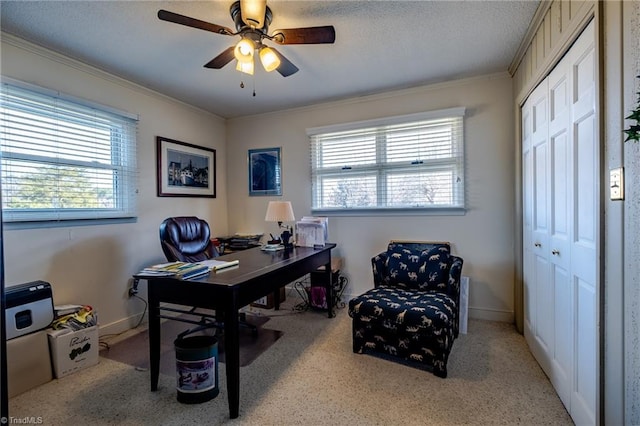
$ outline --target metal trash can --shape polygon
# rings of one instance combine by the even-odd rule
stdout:
[[[192,404],[205,402],[214,398],[219,394],[218,379],[218,340],[212,336],[189,336],[179,335],[174,342],[176,354],[176,370],[177,400],[182,403]]]

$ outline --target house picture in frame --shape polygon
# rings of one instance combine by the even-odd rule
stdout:
[[[157,195],[163,197],[216,197],[216,150],[158,136],[156,140],[157,164]]]
[[[281,148],[276,148],[254,149],[248,150],[249,196],[275,195],[282,195],[281,153]]]

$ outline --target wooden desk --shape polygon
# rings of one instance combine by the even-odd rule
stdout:
[[[160,303],[168,303],[212,309],[224,313],[224,341],[227,389],[229,404],[230,418],[237,418],[239,414],[239,309],[268,294],[274,294],[275,309],[279,309],[279,288],[308,273],[315,271],[325,265],[327,300],[332,302],[330,281],[331,250],[337,245],[327,244],[322,248],[295,247],[291,252],[280,251],[266,252],[256,248],[221,256],[220,260],[239,260],[239,266],[188,280],[162,277],[148,279],[149,321],[149,344],[151,383],[151,390],[156,391],[158,386],[160,357]],[[328,306],[328,317],[334,317],[333,306]]]

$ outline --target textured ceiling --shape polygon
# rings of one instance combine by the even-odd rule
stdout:
[[[144,86],[227,118],[261,113],[495,72],[506,71],[517,50],[540,1],[267,1],[274,14],[270,29],[333,25],[336,31],[336,44],[276,46],[278,50],[301,70],[286,79],[276,72],[267,73],[257,65],[254,77],[237,72],[232,63],[220,70],[206,69],[203,65],[239,40],[239,36],[225,36],[158,20],[156,11],[163,9],[202,20],[233,28],[229,10],[232,0],[220,1],[2,1],[0,5],[0,30],[46,47]]]

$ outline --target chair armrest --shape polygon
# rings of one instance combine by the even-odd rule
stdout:
[[[389,278],[387,272],[387,265],[388,257],[387,252],[383,252],[371,258],[373,274],[374,282],[374,287],[378,287],[382,285],[389,285]]]
[[[450,260],[449,278],[448,282],[447,291],[448,295],[455,301],[456,307],[456,312],[454,312],[455,317],[454,322],[454,336],[457,338],[459,334],[460,306],[460,288],[461,274],[463,263],[463,259],[457,256],[451,255]]]
[[[457,256],[451,255],[450,258],[450,264],[448,284],[448,290],[449,294],[457,300],[459,299],[460,291],[460,286],[461,274],[463,263],[463,259]]]

